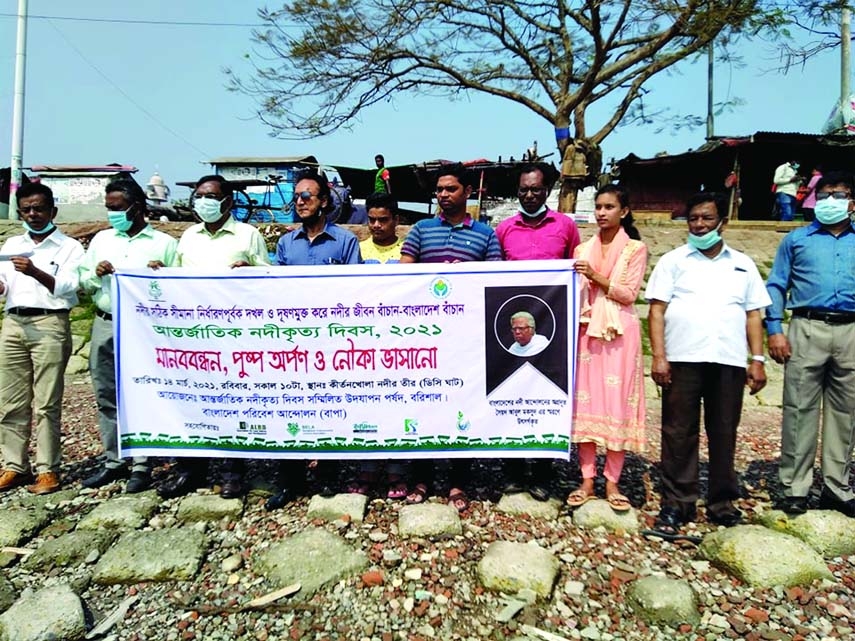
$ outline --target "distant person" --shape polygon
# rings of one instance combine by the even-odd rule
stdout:
[[[720,193],[704,192],[691,197],[688,202],[688,243],[661,256],[650,276],[645,294],[649,302],[649,334],[653,358],[650,375],[662,391],[661,474],[662,487],[661,506],[653,530],[665,538],[674,537],[685,523],[695,521],[699,487],[699,436],[701,407],[708,439],[709,461],[706,520],[727,527],[740,523],[743,515],[732,503],[741,494],[734,464],[738,427],[742,411],[744,386],[754,395],[766,385],[763,350],[762,310],[771,303],[755,264],[748,256],[729,247],[720,235],[727,223],[728,198]]]
[[[0,251],[5,260],[0,263],[0,295],[5,295],[5,314],[0,331],[0,440],[4,464],[0,479],[0,493],[28,483],[33,479],[28,452],[31,435],[35,431],[35,482],[26,487],[33,494],[47,494],[57,491],[61,485],[59,474],[61,458],[61,417],[65,370],[71,351],[69,312],[77,303],[78,271],[85,254],[81,243],[62,233],[54,224],[57,212],[52,190],[42,183],[26,183],[16,191],[17,212],[26,233],[6,239]]]
[[[595,497],[596,461],[597,446],[605,449],[605,496],[613,511],[624,512],[631,508],[629,499],[619,489],[626,451],[644,452],[646,444],[645,429],[646,408],[640,322],[634,306],[644,277],[647,260],[647,249],[634,225],[626,190],[616,185],[606,185],[598,190],[595,199],[595,215],[598,231],[596,235],[576,248],[574,270],[582,276],[580,334],[578,347],[576,388],[571,436],[577,448],[582,478],[582,484],[568,496],[567,504],[576,508]]]
[[[438,216],[418,221],[410,230],[401,249],[401,263],[451,263],[473,261],[497,261],[502,259],[501,248],[495,233],[489,225],[473,220],[466,210],[466,202],[472,191],[471,175],[460,165],[444,165],[436,175],[436,196],[440,211]],[[469,476],[470,464],[467,459],[453,459],[449,476],[450,489],[448,496],[449,503],[461,513],[469,508],[469,500],[462,487]],[[429,491],[428,478],[433,470],[433,460],[420,459],[413,463],[414,475],[417,481],[407,498],[408,503],[416,504],[426,501]]]
[[[820,428],[822,444],[821,465],[823,485],[818,508],[835,510],[855,518],[855,493],[852,488],[850,466],[853,450],[855,406],[855,227],[849,218],[855,209],[853,177],[847,172],[829,172],[817,182],[816,220],[809,225],[790,232],[779,245],[766,287],[773,301],[766,314],[769,353],[774,360],[785,365],[784,376],[781,454],[779,477],[783,490],[782,509],[790,515],[807,511]],[[792,312],[787,335],[783,332],[784,309]]]
[[[214,269],[234,268],[270,264],[266,244],[262,235],[254,226],[234,220],[231,212],[234,202],[232,185],[223,177],[215,174],[201,177],[194,188],[193,210],[202,222],[191,226],[183,232],[177,247],[177,265],[183,267]],[[157,490],[161,498],[173,498],[188,493],[205,483],[209,458],[185,457],[178,459],[170,477],[160,484]],[[222,475],[221,498],[239,498],[243,493],[243,474],[245,466],[244,460],[239,458],[225,458],[221,469]]]
[[[92,294],[95,310],[89,349],[89,366],[98,412],[98,425],[105,458],[104,464],[96,473],[82,481],[83,487],[96,488],[128,476],[128,468],[119,457],[117,414],[117,390],[115,370],[114,330],[112,310],[112,275],[117,269],[145,267],[156,268],[173,266],[177,260],[177,241],[167,234],[153,229],[147,222],[146,195],[137,183],[128,179],[119,179],[108,184],[105,190],[105,207],[111,228],[97,233],[90,243],[80,270],[80,285]],[[151,465],[147,457],[134,457],[126,489],[126,493],[137,493],[147,489],[151,483]]]
[[[780,221],[790,221],[794,220],[797,202],[796,196],[801,179],[797,172],[800,165],[796,160],[792,160],[777,167],[774,174],[773,183],[775,187],[776,201]]]
[[[536,333],[536,324],[534,316],[530,313],[526,311],[518,311],[511,316],[511,331],[515,342],[507,349],[512,355],[523,357],[529,357],[538,354],[546,348],[549,343],[549,339],[545,336]]]
[[[818,165],[812,169],[810,181],[806,185],[807,192],[801,207],[803,218],[806,222],[812,222],[815,216],[814,211],[817,202],[816,193],[816,188],[817,184],[822,177],[822,168]]]
[[[579,230],[572,218],[548,208],[546,201],[553,186],[555,171],[543,163],[528,163],[521,168],[518,181],[518,196],[519,206],[517,214],[502,221],[495,230],[505,260],[535,260],[570,259],[580,242]],[[508,494],[517,493],[527,490],[534,499],[544,501],[548,500],[552,464],[548,459],[515,459],[504,460],[506,483],[503,491]]]
[[[399,263],[401,258],[401,248],[405,240],[398,237],[396,232],[399,219],[398,204],[394,197],[384,192],[375,192],[366,199],[365,207],[367,214],[367,220],[370,237],[360,242],[360,252],[364,263]]]
[[[392,194],[389,170],[385,166],[385,160],[383,154],[377,154],[375,157],[375,163],[377,170],[375,177],[374,192],[383,192]]]

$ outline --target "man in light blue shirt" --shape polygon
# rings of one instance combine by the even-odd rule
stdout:
[[[785,365],[781,455],[779,476],[783,491],[781,508],[791,514],[804,513],[808,506],[808,495],[813,482],[813,471],[820,421],[822,425],[822,468],[823,487],[818,508],[837,510],[850,517],[855,517],[855,495],[850,484],[849,465],[855,439],[855,251],[855,229],[849,217],[855,208],[855,184],[850,173],[829,172],[816,184],[815,222],[788,233],[779,246],[767,286],[772,302],[766,313],[769,355],[777,362]],[[787,335],[783,333],[784,308],[791,310],[792,316]]]

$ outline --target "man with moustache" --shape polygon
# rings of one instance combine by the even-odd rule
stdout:
[[[78,270],[85,254],[79,242],[63,234],[54,224],[57,212],[51,188],[39,183],[22,185],[16,192],[17,210],[26,233],[6,239],[0,251],[0,295],[6,296],[5,315],[0,332],[0,436],[4,465],[0,478],[0,493],[28,483],[33,478],[27,449],[33,429],[36,435],[35,482],[26,488],[33,494],[47,494],[57,491],[61,485],[58,473],[61,459],[61,416],[65,369],[71,353],[69,310],[77,304]]]

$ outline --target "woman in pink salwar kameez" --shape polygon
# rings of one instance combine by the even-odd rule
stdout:
[[[627,511],[631,507],[628,499],[618,488],[626,451],[643,452],[645,447],[645,397],[640,323],[634,307],[646,268],[647,250],[633,224],[626,190],[616,185],[607,185],[597,192],[594,210],[599,233],[575,249],[575,271],[583,276],[580,296],[582,305],[572,432],[572,442],[577,444],[583,483],[568,496],[568,505],[576,508],[595,497],[596,446],[606,449],[605,475],[605,497],[615,511]]]

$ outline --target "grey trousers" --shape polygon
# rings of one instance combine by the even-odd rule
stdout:
[[[119,457],[117,415],[117,388],[115,374],[113,323],[96,315],[93,324],[90,345],[89,364],[92,383],[98,408],[98,424],[105,457],[105,468],[120,468],[124,464]],[[134,457],[132,471],[149,472],[150,466],[147,457]]]
[[[811,488],[820,426],[822,435],[821,468],[825,487],[839,499],[845,502],[855,497],[850,485],[849,467],[855,438],[855,324],[828,324],[823,321],[794,317],[790,323],[788,336],[793,355],[785,366],[781,455],[779,476],[785,496],[806,497]]]

